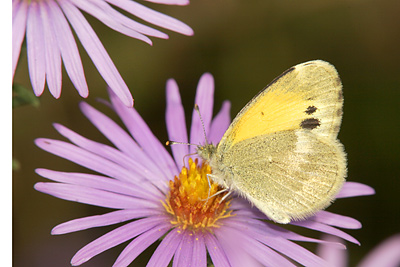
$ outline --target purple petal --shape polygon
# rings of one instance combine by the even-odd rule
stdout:
[[[230,235],[235,237],[229,238],[232,242],[236,241],[236,244],[241,244],[241,247],[250,255],[265,266],[296,266],[281,255],[277,252],[266,246],[262,244],[252,237],[249,236],[247,231],[245,231],[228,227],[225,227],[220,235],[226,235],[224,236]],[[280,238],[268,238],[272,243],[277,241],[278,243]],[[281,254],[285,255],[284,253]]]
[[[125,125],[128,130],[147,155],[151,158],[156,162],[158,167],[161,168],[163,175],[159,178],[163,177],[167,180],[173,179],[173,177],[179,173],[179,171],[173,159],[166,149],[155,136],[142,118],[134,108],[129,108],[121,104],[114,94],[110,90],[110,98],[113,104],[115,110]]]
[[[367,185],[355,182],[346,182],[343,186],[341,190],[337,195],[336,198],[345,198],[350,197],[367,195],[371,195],[375,194],[375,190],[371,187]]]
[[[42,19],[44,41],[44,45],[46,68],[46,75],[48,87],[51,93],[55,98],[59,98],[61,93],[61,81],[62,77],[61,70],[61,57],[60,52],[58,47],[52,20],[49,18],[49,14],[51,11],[44,2],[38,2],[40,9],[40,15]]]
[[[146,36],[121,24],[116,20],[115,15],[119,13],[113,9],[104,1],[84,1],[70,0],[75,6],[91,15],[96,18],[107,26],[112,29],[128,36],[134,38],[141,40],[151,45],[152,41]]]
[[[209,136],[209,141],[214,144],[218,144],[224,134],[228,128],[231,122],[230,113],[230,109],[231,105],[229,101],[224,101],[222,106],[220,110],[216,116],[214,118],[211,123],[210,131]]]
[[[171,141],[186,143],[188,142],[187,131],[185,117],[184,109],[181,100],[179,92],[178,86],[175,80],[171,79],[167,81],[166,90],[167,105],[166,110],[166,124],[167,128],[168,136]],[[184,144],[176,144],[170,146],[177,166],[182,166],[184,157],[189,154],[188,146]]]
[[[190,231],[186,231],[182,234],[183,237],[181,242],[176,251],[173,261],[173,267],[186,266],[193,266],[202,267],[200,266],[207,267],[207,262],[206,251],[204,242],[203,237],[201,232],[193,233]]]
[[[189,0],[144,0],[146,1],[155,3],[171,5],[188,5],[190,3]]]
[[[362,226],[360,222],[355,219],[350,217],[332,213],[327,211],[319,211],[316,215],[310,218],[310,220],[313,220],[325,224],[337,227],[349,229],[360,229]]]
[[[330,267],[344,267],[348,266],[347,261],[348,263],[348,259],[347,251],[342,249],[339,249],[326,243],[327,244],[322,244],[318,245],[317,250],[317,255],[324,259],[328,262]],[[327,235],[323,235],[323,239],[329,242],[344,242],[339,238],[335,236]]]
[[[157,200],[166,198],[157,190],[149,190],[140,184],[134,184],[122,182],[118,180],[97,175],[91,174],[81,173],[61,172],[44,169],[36,169],[36,173],[37,173],[43,177],[59,182],[64,183],[71,184],[98,189],[111,192],[135,197],[144,199],[153,200]]]
[[[152,244],[164,235],[171,227],[170,225],[166,224],[162,224],[148,231],[143,233],[128,244],[125,248],[121,253],[112,267],[123,267],[127,266],[139,255]]]
[[[111,119],[105,115],[84,102],[81,102],[80,107],[85,116],[96,126],[101,133],[105,136],[121,151],[127,155],[133,160],[147,168],[147,170],[141,170],[142,175],[144,175],[149,178],[151,173],[155,174],[160,183],[163,181],[159,178],[165,177],[164,172],[157,165],[152,158],[148,156],[138,144],[134,141],[130,135]],[[118,102],[122,105],[122,102]]]
[[[386,267],[398,267],[400,264],[400,234],[397,234],[387,239],[382,243],[372,250],[361,262],[357,267],[373,267],[377,266]]]
[[[106,1],[102,0],[91,0],[91,2],[100,8],[101,8],[105,16],[110,17],[117,23],[124,27],[146,35],[152,36],[165,39],[168,39],[168,35],[158,30],[152,28],[143,24],[137,22],[122,14],[106,3]],[[96,13],[95,15],[94,13],[95,17],[97,17]],[[99,20],[102,21],[103,23],[103,20]]]
[[[28,6],[27,2],[23,1],[13,1],[12,4],[12,77],[14,77],[15,72],[19,57],[21,49],[22,44],[25,36],[27,17],[28,11]]]
[[[44,92],[45,78],[45,69],[46,67],[44,51],[43,28],[42,22],[40,18],[40,12],[38,4],[36,1],[30,3],[27,20],[27,28],[26,33],[27,49],[29,72],[30,78],[33,89],[36,96],[40,96]]]
[[[146,218],[129,223],[118,228],[98,238],[85,246],[76,253],[72,259],[71,262],[72,265],[79,265],[89,260],[93,257],[101,253],[134,237],[155,227],[165,225],[167,222],[167,217],[163,216]]]
[[[104,47],[95,33],[80,11],[68,1],[60,1],[58,2],[67,18],[74,29],[82,44],[95,65],[99,72],[110,87],[118,96],[126,106],[133,106],[133,99],[129,90],[106,51]]]
[[[39,191],[65,200],[88,204],[103,207],[117,209],[125,209],[148,208],[160,208],[161,204],[156,201],[155,202],[132,197],[101,190],[79,186],[67,184],[57,183],[46,183],[40,182],[35,184],[34,188]]]
[[[238,216],[233,217],[235,218],[230,219],[229,224],[233,227],[240,229],[251,229],[252,231],[257,233],[257,235],[270,237],[273,238],[283,238],[288,240],[297,241],[319,243],[327,243],[327,241],[302,236],[296,233],[283,228],[277,225],[269,223],[265,221],[255,220],[248,217],[242,215],[237,212],[234,213]],[[347,248],[340,243],[330,244],[338,248],[343,249]]]
[[[229,262],[227,257],[222,247],[219,242],[213,234],[209,233],[204,233],[204,238],[207,249],[212,261],[214,266],[216,267],[220,267],[229,266]]]
[[[325,261],[311,252],[299,245],[290,241],[278,233],[274,236],[267,234],[263,233],[264,231],[259,226],[254,227],[254,224],[246,223],[235,222],[234,220],[227,220],[224,225],[227,227],[232,227],[230,231],[241,231],[245,233],[250,237],[263,243],[269,247],[290,258],[296,261],[305,266],[323,266],[326,264]],[[284,264],[279,262],[280,258],[272,259],[273,255],[269,255],[265,251],[266,258],[263,260],[269,260],[275,262],[274,266],[281,266]],[[269,224],[265,224],[263,228],[268,228]],[[248,251],[252,255],[252,249]],[[260,258],[256,258],[262,262]]]
[[[182,233],[181,232],[182,238],[182,239],[178,247],[177,247],[175,255],[173,259],[173,263],[172,267],[187,266],[192,266],[191,264],[192,258],[193,260],[194,236],[195,234],[186,231]]]
[[[73,84],[81,96],[86,98],[89,94],[81,59],[79,53],[75,40],[70,27],[66,19],[59,6],[53,1],[47,1],[46,3],[49,9],[49,14],[54,30],[54,34],[57,40],[58,47],[59,47],[64,64],[66,70]]]
[[[230,263],[228,266],[236,267],[249,266],[261,266],[261,263],[253,257],[244,249],[246,245],[250,245],[249,242],[246,242],[245,237],[241,231],[236,232],[231,231],[224,225],[224,227],[218,228],[214,230],[214,232]],[[276,253],[276,255],[280,255]],[[237,245],[240,244],[240,246]]]
[[[51,235],[57,235],[69,233],[88,229],[96,227],[106,226],[123,222],[134,219],[153,216],[154,215],[160,214],[160,210],[150,209],[137,209],[133,210],[119,210],[100,215],[91,216],[72,220],[58,225],[52,229]]]
[[[75,144],[80,147],[99,156],[109,160],[121,166],[126,169],[131,170],[132,173],[142,177],[150,181],[155,185],[162,190],[164,190],[168,187],[164,180],[159,179],[160,173],[154,171],[154,168],[147,168],[135,159],[133,159],[120,151],[114,148],[104,144],[93,141],[83,137],[76,133],[63,126],[58,124],[53,124],[57,130],[61,134]],[[156,194],[159,196],[161,194]]]
[[[175,228],[168,233],[157,248],[150,259],[147,265],[147,267],[152,267],[167,266],[171,260],[177,249],[177,248],[181,242],[183,237],[182,231],[176,228]]]
[[[158,26],[186,35],[193,35],[193,30],[187,25],[183,23],[178,20],[166,15],[148,8],[142,5],[130,0],[107,0],[107,2],[124,10],[138,17],[143,20]]]
[[[330,226],[318,222],[307,220],[305,221],[295,221],[290,223],[290,224],[299,226],[318,231],[334,235],[344,239],[356,244],[360,245],[360,243],[354,238],[348,234],[340,230]]]
[[[191,266],[206,267],[207,265],[207,255],[205,243],[203,233],[197,233],[196,235],[193,244],[193,256],[191,260]]]
[[[146,178],[140,175],[136,174],[129,170],[128,170],[117,164],[71,144],[62,141],[40,138],[35,140],[35,144],[42,149],[46,151],[71,161],[75,163],[98,172],[122,181],[131,183],[135,183],[139,184],[144,187],[149,188],[153,186],[142,182],[146,181]]]
[[[204,73],[201,77],[198,84],[196,94],[195,101],[195,105],[198,104],[200,114],[204,124],[204,127],[200,119],[199,113],[195,110],[193,110],[192,117],[192,123],[190,133],[190,143],[198,145],[205,143],[205,138],[204,134],[208,134],[210,128],[213,112],[214,90],[214,80],[212,75],[208,73]],[[190,153],[195,153],[197,147],[191,146],[190,149]]]

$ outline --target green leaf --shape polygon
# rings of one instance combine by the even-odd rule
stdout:
[[[20,170],[21,166],[20,162],[16,159],[14,158],[12,158],[12,170],[16,171]]]
[[[39,99],[34,95],[32,91],[18,84],[13,84],[12,93],[12,108],[14,108],[26,105],[31,105],[35,107],[39,107],[40,103]]]

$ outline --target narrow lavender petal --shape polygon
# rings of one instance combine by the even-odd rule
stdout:
[[[183,237],[181,242],[176,251],[173,261],[173,267],[187,266],[206,267],[207,265],[207,259],[205,246],[202,233],[201,232],[195,233],[186,231],[182,233]]]
[[[176,251],[183,237],[181,230],[175,228],[168,233],[162,241],[150,259],[147,265],[147,267],[151,267],[168,266],[168,265]]]
[[[168,39],[168,35],[158,30],[152,28],[143,24],[137,22],[122,14],[116,10],[106,3],[106,1],[102,0],[89,0],[94,3],[98,6],[101,7],[106,16],[110,17],[116,22],[127,28],[143,34],[160,38],[167,39]]]
[[[164,172],[160,169],[152,158],[148,156],[138,144],[134,141],[130,135],[111,119],[105,115],[84,102],[81,102],[80,107],[85,116],[95,125],[97,129],[115,145],[119,150],[128,155],[133,159],[144,166],[159,178],[164,177]],[[150,175],[147,171],[142,174]],[[117,102],[122,105],[122,102]]]
[[[322,266],[326,266],[327,264],[325,260],[319,257],[313,253],[301,246],[288,240],[281,238],[279,238],[272,240],[264,236],[258,238],[255,236],[253,237],[256,238],[261,242],[262,242],[268,246],[299,263],[304,266],[308,266],[312,267],[313,266],[317,267]]]
[[[344,198],[358,196],[371,195],[375,194],[375,190],[371,187],[367,185],[355,182],[346,182],[343,186],[341,190],[336,196],[336,198]]]
[[[159,179],[159,173],[153,171],[154,169],[150,169],[145,167],[141,163],[136,160],[131,158],[120,151],[114,148],[107,145],[90,140],[82,136],[59,124],[54,124],[54,126],[60,134],[69,139],[73,143],[82,148],[97,155],[116,163],[126,169],[131,170],[131,172],[137,176],[141,176],[151,182],[155,185],[162,190],[164,190],[168,187],[164,180]],[[161,194],[156,194],[159,196]]]
[[[58,2],[67,18],[74,29],[82,44],[95,65],[99,72],[110,87],[118,96],[126,106],[133,106],[133,99],[130,92],[104,47],[95,33],[80,11],[68,1],[60,1]]]
[[[193,257],[192,257],[190,266],[205,267],[207,266],[207,255],[204,237],[203,233],[197,233],[196,235],[193,244]]]
[[[214,235],[210,233],[204,233],[204,238],[207,249],[208,252],[215,267],[222,267],[229,266],[229,262],[227,257],[221,245]]]
[[[337,227],[349,229],[360,229],[362,226],[360,222],[355,219],[350,217],[332,213],[327,211],[319,211],[317,214],[310,218],[310,220],[313,220],[325,224]]]
[[[400,234],[397,234],[387,239],[382,243],[375,248],[359,263],[358,267],[374,267],[378,266],[387,267],[398,267],[400,264]]]
[[[39,1],[38,3],[40,8],[40,16],[42,20],[43,29],[44,45],[46,68],[46,78],[48,87],[51,93],[54,97],[58,99],[61,93],[61,82],[62,78],[61,69],[61,57],[56,38],[54,34],[55,31],[53,27],[53,23],[49,17],[49,14],[51,11],[44,2]]]
[[[172,267],[189,266],[190,266],[192,258],[193,258],[194,234],[193,234],[186,231],[182,233],[181,232],[182,239],[179,245],[176,250],[176,252],[173,259],[173,263]]]
[[[75,6],[91,15],[96,18],[107,26],[112,29],[128,36],[134,38],[141,40],[151,45],[152,45],[152,41],[148,37],[117,22],[114,16],[114,13],[106,12],[106,9],[113,9],[104,1],[84,1],[70,0]]]
[[[146,1],[155,3],[171,5],[188,5],[190,3],[189,0],[144,0]]]
[[[205,144],[205,132],[208,136],[210,127],[213,113],[214,91],[214,81],[213,77],[210,73],[206,73],[201,76],[198,84],[196,93],[195,102],[198,106],[204,125],[204,129],[202,123],[200,119],[199,113],[195,110],[193,110],[192,117],[192,123],[190,133],[190,144]],[[190,153],[195,153],[196,147],[192,146],[188,149],[190,149]]]
[[[263,234],[259,227],[253,227],[253,225],[244,223],[238,223],[232,220],[227,220],[224,226],[230,228],[230,231],[234,232],[236,231],[243,232],[243,229],[246,229],[245,233],[250,237],[261,242],[269,247],[290,258],[305,266],[325,266],[326,262],[322,259],[306,249],[299,245],[287,239],[283,235],[279,235],[279,233],[274,237],[270,235]],[[272,259],[273,255],[269,255],[271,262],[274,262],[273,266],[281,266],[285,263],[279,262],[279,258]],[[249,247],[249,245],[244,245],[244,247]],[[249,253],[253,252],[249,249]]]
[[[129,210],[119,210],[110,212],[105,214],[92,216],[76,219],[62,223],[53,228],[51,234],[53,235],[57,235],[69,233],[88,229],[98,227],[106,226],[123,222],[134,219],[153,216],[161,213],[160,211],[155,209],[131,209]]]
[[[45,78],[45,69],[46,67],[44,51],[43,28],[42,23],[40,17],[40,12],[38,4],[36,1],[30,3],[28,12],[26,36],[29,73],[30,78],[33,89],[36,96],[40,96],[44,92]]]
[[[337,248],[332,246],[328,244],[319,244],[317,248],[317,255],[324,259],[328,262],[329,266],[330,267],[344,267],[348,266],[347,261],[348,263],[348,253],[346,250],[340,249]],[[339,238],[335,236],[327,235],[323,235],[323,239],[329,242],[344,242]]]
[[[209,136],[209,141],[214,144],[218,144],[224,134],[228,128],[231,122],[230,113],[230,109],[231,105],[229,101],[224,101],[222,106],[220,110],[216,116],[214,118],[211,123],[210,131]]]
[[[153,159],[154,162],[157,162],[157,166],[162,170],[163,175],[159,178],[164,177],[167,181],[171,179],[180,172],[179,171],[173,159],[166,149],[155,136],[142,118],[134,108],[129,108],[120,104],[120,101],[116,97],[114,93],[110,91],[110,98],[113,104],[115,110],[133,137],[142,148],[149,157]]]
[[[13,1],[12,4],[12,79],[13,79],[20,54],[21,48],[25,35],[27,18],[28,10],[28,6],[27,2],[23,1]]]
[[[143,233],[128,244],[125,248],[121,253],[112,267],[123,267],[127,266],[139,255],[152,244],[164,235],[171,227],[170,225],[166,224],[161,224],[148,231]]]
[[[307,220],[305,221],[291,222],[291,224],[322,232],[334,235],[349,241],[356,244],[360,245],[360,243],[354,238],[348,234],[340,230],[330,226],[318,222]]]
[[[261,266],[260,262],[249,254],[242,246],[245,242],[242,232],[237,233],[230,231],[225,226],[214,230],[214,232],[230,263],[228,266],[236,267],[249,266]],[[236,244],[242,244],[239,246]]]
[[[81,59],[79,53],[76,42],[73,35],[70,27],[66,19],[59,6],[53,1],[45,1],[50,11],[49,14],[54,30],[54,34],[57,39],[58,47],[59,47],[64,64],[66,70],[73,84],[81,96],[86,98],[89,93],[88,88],[85,77]]]
[[[81,173],[61,172],[44,169],[36,169],[36,173],[46,178],[50,179],[54,181],[59,182],[93,188],[111,192],[135,197],[149,200],[154,201],[158,201],[165,198],[157,189],[151,191],[142,185],[142,183],[134,184],[124,182],[114,179],[92,174]]]
[[[98,172],[114,178],[119,180],[131,183],[142,183],[141,185],[147,188],[151,187],[147,183],[143,183],[143,181],[147,181],[143,177],[136,175],[130,171],[115,163],[105,159],[85,150],[68,143],[62,141],[42,138],[40,138],[35,140],[35,144],[42,149],[53,154],[71,161],[75,163]]]
[[[328,242],[323,240],[302,236],[296,233],[283,228],[277,225],[269,223],[265,221],[256,220],[242,215],[240,215],[236,212],[236,216],[230,219],[229,224],[233,227],[240,229],[250,229],[258,235],[273,238],[283,238],[288,240],[297,241],[317,243],[326,243]],[[346,247],[339,243],[329,244],[340,249],[345,249]]]
[[[193,30],[187,25],[174,18],[148,8],[142,5],[130,0],[107,0],[107,2],[120,8],[138,17],[143,20],[166,29],[167,29],[186,35],[193,35]]]
[[[120,244],[141,234],[153,228],[166,223],[166,216],[160,216],[158,217],[154,217],[146,218],[129,223],[118,228],[98,238],[85,246],[77,252],[71,260],[71,264],[75,266],[83,263],[89,260],[93,257],[115,246]]]
[[[66,200],[71,201],[108,208],[119,209],[151,208],[159,208],[161,204],[152,201],[140,199],[128,196],[105,191],[96,189],[73,185],[68,184],[56,183],[48,183],[40,182],[35,184],[34,188],[39,191],[53,196],[59,198]]]
[[[167,101],[166,110],[166,123],[169,140],[179,142],[187,143],[188,141],[187,132],[184,109],[182,104],[178,86],[175,80],[169,79],[166,86],[166,97]],[[187,145],[183,144],[178,144],[170,146],[177,166],[182,167],[184,157],[189,154],[189,150]]]
[[[223,232],[219,235],[226,235],[224,236],[230,235],[235,237],[240,243],[242,248],[250,255],[265,266],[295,266],[295,265],[278,253],[270,248],[257,241],[254,237],[249,235],[248,231],[243,231],[243,229],[240,229],[228,227],[224,227]],[[268,238],[272,243],[278,241],[283,238]],[[231,238],[233,243],[234,238]],[[287,256],[284,252],[283,255]]]

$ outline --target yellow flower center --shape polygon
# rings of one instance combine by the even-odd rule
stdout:
[[[190,157],[189,159],[189,168],[183,167],[179,177],[175,176],[174,180],[169,182],[170,190],[163,204],[165,208],[173,217],[170,223],[184,229],[190,229],[194,231],[201,230],[211,231],[211,227],[219,227],[218,222],[220,219],[232,216],[229,209],[230,201],[222,200],[226,192],[214,195],[223,189],[210,179],[207,178],[207,174],[211,174],[211,167],[207,164],[203,163],[199,166],[197,158],[194,162]]]

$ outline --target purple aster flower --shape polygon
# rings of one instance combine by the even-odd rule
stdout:
[[[400,266],[400,234],[396,234],[388,238],[381,243],[376,247],[362,259],[360,263],[355,266],[360,267],[396,267]],[[330,263],[332,267],[344,267],[348,266],[348,256],[346,250],[338,250],[337,248],[330,246],[326,244],[320,244],[318,247],[317,253],[323,258]],[[324,236],[324,240],[331,242],[341,242],[343,241],[334,236]]]
[[[14,76],[23,40],[26,32],[26,39],[29,71],[31,83],[35,94],[39,96],[43,93],[46,80],[51,94],[56,98],[60,98],[62,81],[61,66],[61,59],[72,82],[82,97],[88,97],[88,89],[77,45],[69,24],[71,25],[80,41],[100,73],[109,86],[125,105],[133,106],[133,99],[129,90],[93,29],[83,15],[81,10],[95,17],[109,27],[126,35],[143,41],[152,44],[151,40],[146,36],[152,36],[167,39],[168,35],[160,31],[132,20],[116,10],[113,6],[117,7],[143,20],[158,26],[187,35],[193,35],[192,28],[181,22],[130,0],[13,0],[12,17],[13,21],[12,48],[12,76]],[[165,4],[184,5],[188,4],[190,0],[149,0],[147,1]]]
[[[157,240],[161,240],[147,266],[167,266],[172,260],[173,266],[207,266],[207,252],[214,266],[294,266],[294,262],[307,266],[326,266],[328,263],[296,242],[328,243],[343,250],[344,245],[301,235],[273,223],[262,213],[245,200],[235,196],[223,200],[223,194],[213,195],[221,189],[213,182],[208,183],[207,174],[211,173],[211,167],[197,158],[189,158],[191,151],[188,145],[175,145],[171,147],[173,158],[167,151],[165,147],[154,135],[135,109],[127,107],[110,91],[111,107],[122,120],[128,130],[129,134],[108,117],[84,102],[80,106],[84,115],[113,143],[113,147],[90,140],[59,124],[54,125],[57,131],[71,142],[39,138],[35,143],[42,149],[92,170],[98,174],[62,172],[37,168],[37,174],[56,182],[40,182],[35,185],[36,190],[64,199],[114,209],[108,213],[77,219],[60,224],[52,230],[52,234],[59,235],[96,227],[125,223],[91,242],[78,251],[71,260],[72,265],[80,265],[106,250],[130,240],[113,266],[127,266],[141,253]],[[211,74],[204,74],[199,81],[195,102],[200,107],[208,140],[217,144],[230,123],[230,102],[224,102],[216,117],[212,118],[213,106],[214,82]],[[353,218],[321,210],[315,216],[302,221],[294,221],[289,224],[333,235],[356,244],[357,240],[338,228],[353,229],[361,228],[361,224]],[[184,112],[177,84],[174,80],[168,80],[166,91],[167,100],[166,121],[169,139],[189,142]],[[337,198],[342,198],[373,194],[374,190],[368,186],[353,182],[346,182]],[[197,112],[193,111],[190,138],[190,143],[201,144],[205,140],[200,119]],[[213,197],[205,201],[209,195]]]

